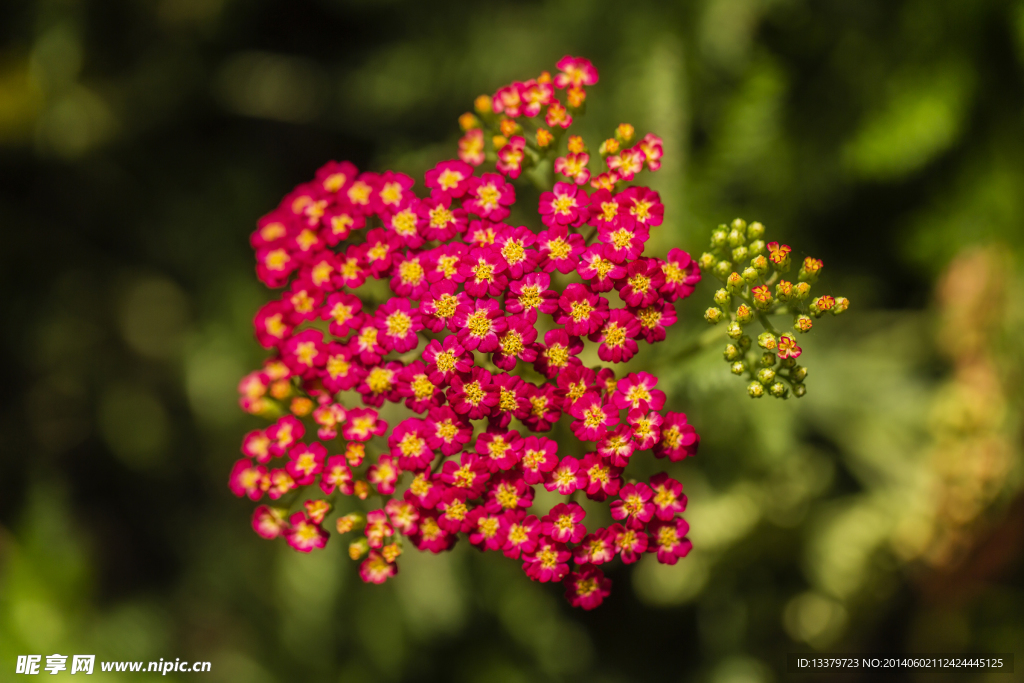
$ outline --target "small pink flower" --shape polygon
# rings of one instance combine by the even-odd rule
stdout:
[[[551,228],[557,225],[568,226],[578,226],[584,221],[587,215],[586,205],[590,202],[586,192],[571,183],[557,182],[551,192],[543,192],[540,197],[539,211],[543,223]]]
[[[507,287],[508,280],[503,273],[507,268],[507,264],[497,247],[489,247],[472,249],[469,255],[460,265],[461,274],[464,279],[464,289],[469,296],[477,298],[500,295]]]
[[[335,488],[344,495],[351,495],[353,491],[352,483],[353,479],[351,470],[346,463],[345,457],[341,455],[328,457],[320,478],[320,486],[326,495],[332,494]]]
[[[618,467],[625,467],[628,463],[630,458],[636,449],[636,444],[632,437],[632,428],[627,425],[619,425],[613,430],[609,432],[597,443],[597,453],[603,458],[607,458],[612,465]]]
[[[364,529],[364,534],[367,539],[370,548],[377,549],[383,547],[385,539],[393,535],[394,531],[390,525],[388,516],[384,510],[372,510],[366,514],[366,525]]]
[[[517,471],[501,472],[490,480],[488,488],[487,497],[483,507],[491,513],[498,513],[510,510],[529,509],[532,505],[534,494],[533,488],[527,484],[521,473]]]
[[[236,462],[229,477],[229,487],[237,497],[247,496],[252,500],[259,500],[264,492],[263,484],[267,477],[267,469],[261,465],[254,466],[250,460],[243,458]]]
[[[456,326],[459,330],[458,335],[459,341],[466,350],[477,350],[483,353],[490,353],[499,347],[499,334],[505,330],[506,320],[497,302],[492,299],[476,299],[465,311],[457,312],[453,319]]]
[[[417,346],[419,339],[416,333],[423,328],[419,312],[413,309],[408,299],[397,297],[390,299],[378,308],[375,317],[375,323],[379,331],[378,339],[383,347],[401,353],[411,350]]]
[[[659,381],[656,377],[646,372],[630,373],[617,382],[616,390],[612,398],[617,408],[633,410],[637,409],[644,410],[660,410],[665,404],[666,396],[664,392],[654,388]]]
[[[627,266],[626,273],[618,290],[620,296],[627,305],[634,308],[643,308],[649,306],[661,298],[658,292],[664,278],[658,261],[654,259],[641,259],[634,261]]]
[[[521,464],[525,481],[530,484],[542,483],[550,472],[555,469],[559,462],[557,454],[557,442],[544,437],[528,436],[524,440]]]
[[[496,165],[497,170],[502,173],[513,179],[518,178],[522,170],[523,163],[525,156],[525,139],[521,136],[513,136],[509,140],[498,152],[498,159]]]
[[[475,449],[480,455],[492,473],[512,469],[521,459],[524,440],[518,432],[491,428],[479,435],[475,444]]]
[[[609,535],[613,537],[613,544],[624,564],[635,563],[648,548],[648,537],[646,533],[636,529],[624,527],[620,524],[613,524],[608,529]]]
[[[657,444],[661,438],[660,429],[663,419],[659,413],[636,409],[627,411],[627,422],[633,429],[633,438],[637,445],[637,450],[645,450]]]
[[[409,538],[418,549],[438,553],[451,549],[457,541],[457,535],[445,531],[438,523],[438,513],[432,511],[422,514],[419,522],[417,531]]]
[[[564,544],[542,537],[538,541],[535,551],[524,557],[524,571],[532,580],[542,582],[559,581],[569,573],[569,567],[568,562],[571,558],[571,554]]]
[[[424,422],[426,429],[429,447],[433,449],[438,449],[447,457],[460,451],[469,441],[472,435],[472,428],[465,418],[457,413],[449,406],[444,406],[431,409],[428,417]]]
[[[329,331],[334,337],[345,338],[349,332],[360,328],[363,322],[362,301],[353,295],[341,292],[336,292],[328,296],[325,303],[320,310],[320,319],[331,321]]]
[[[424,326],[432,332],[439,333],[447,327],[449,331],[456,332],[458,328],[454,321],[458,314],[467,314],[471,305],[469,297],[464,292],[456,292],[458,285],[452,280],[442,280],[430,286],[429,290],[424,294],[420,308],[421,318]]]
[[[687,251],[675,248],[668,252],[667,259],[661,266],[664,281],[659,288],[659,292],[671,301],[687,297],[691,294],[701,279],[701,274],[697,263]]]
[[[501,524],[505,542],[502,549],[505,556],[511,559],[518,559],[522,556],[528,556],[534,552],[540,538],[540,520],[534,515],[526,516],[525,512],[510,510],[503,515]]]
[[[466,211],[460,208],[452,208],[452,197],[445,192],[438,196],[433,196],[422,201],[419,206],[419,216],[424,222],[422,233],[426,239],[431,240],[447,241],[459,233],[464,232],[468,225]]]
[[[278,419],[276,423],[267,428],[266,433],[271,442],[269,448],[271,454],[278,457],[283,456],[289,448],[305,435],[305,427],[297,418],[291,415],[287,415]]]
[[[483,551],[492,550],[500,550],[506,542],[502,527],[502,516],[479,507],[471,511],[467,519],[467,525],[469,529],[469,540],[472,545]]]
[[[601,605],[605,597],[611,594],[611,582],[598,568],[591,566],[583,566],[576,572],[569,573],[564,582],[566,589],[565,597],[573,607],[580,607],[585,610],[591,610]]]
[[[663,143],[661,138],[651,133],[647,133],[637,146],[644,154],[649,170],[653,172],[659,170],[661,166],[661,159],[663,155]]]
[[[558,310],[558,293],[550,288],[550,276],[546,273],[529,272],[520,279],[512,282],[506,295],[506,309],[509,313],[518,314],[524,314],[530,322],[536,322],[538,313],[550,314]]]
[[[661,520],[672,520],[677,513],[685,512],[687,497],[683,494],[682,484],[671,478],[665,473],[660,473],[650,477],[650,486],[654,492],[653,501],[655,505],[655,516]]]
[[[516,280],[533,273],[540,258],[539,254],[534,250],[529,248],[536,242],[536,235],[526,227],[522,226],[515,228],[509,228],[501,231],[496,237],[494,246],[498,249],[507,266],[507,276],[511,279]]]
[[[548,379],[553,379],[559,376],[572,365],[575,358],[584,348],[582,341],[578,336],[571,336],[562,328],[545,332],[544,344],[539,348],[535,368]]]
[[[384,507],[392,527],[395,531],[407,535],[415,533],[418,527],[419,513],[416,506],[407,501],[391,498]]]
[[[590,61],[584,58],[566,55],[556,65],[561,72],[554,77],[554,84],[556,88],[562,89],[572,86],[587,86],[596,84],[599,78],[597,70]]]
[[[316,475],[322,472],[326,455],[326,449],[322,444],[318,443],[307,444],[297,443],[290,450],[288,454],[289,460],[286,465],[286,471],[294,479],[296,484],[301,486],[314,483]]]
[[[396,458],[400,469],[418,472],[427,470],[434,459],[434,453],[430,446],[430,431],[425,422],[417,418],[406,418],[395,427],[388,439],[388,445],[391,455]]]
[[[589,286],[592,291],[597,293],[609,291],[614,288],[615,282],[623,277],[626,272],[626,267],[605,257],[605,246],[601,244],[592,244],[581,256],[581,260],[578,270],[580,277],[590,281]]]
[[[506,320],[506,329],[499,337],[499,344],[492,356],[492,360],[496,366],[506,371],[512,371],[515,367],[518,359],[531,364],[538,356],[533,344],[538,334],[533,323],[525,318],[517,316],[509,316]]]
[[[589,155],[585,153],[580,153],[576,154],[570,153],[563,157],[559,157],[555,159],[554,166],[554,171],[569,178],[577,185],[584,185],[590,178],[590,172],[587,166],[589,159]]]
[[[639,334],[640,327],[639,323],[634,315],[625,309],[616,309],[611,311],[608,319],[597,333],[591,334],[589,338],[593,341],[599,342],[598,355],[602,361],[614,363],[627,362],[638,352],[639,348],[634,338]]]
[[[578,265],[580,256],[585,249],[584,239],[581,235],[568,233],[567,226],[557,224],[548,230],[539,234],[537,240],[541,256],[540,265],[544,272],[548,273],[556,269],[561,273],[566,274],[576,269]]]
[[[648,527],[648,533],[650,541],[648,552],[656,552],[658,561],[664,564],[674,565],[681,558],[686,556],[692,548],[692,543],[685,537],[689,530],[688,524],[682,517],[670,520],[655,520]]]
[[[640,482],[635,484],[628,484],[622,487],[619,493],[619,499],[611,504],[611,516],[617,520],[624,520],[627,527],[631,529],[641,529],[653,517],[656,507],[651,500],[655,494],[647,484]]]
[[[572,502],[567,504],[563,503],[554,506],[547,515],[541,518],[542,528],[542,534],[562,543],[578,543],[587,533],[586,527],[582,522],[586,515],[585,511],[578,503]]]
[[[492,377],[490,372],[480,367],[473,367],[470,373],[464,378],[457,375],[453,378],[447,394],[448,401],[455,412],[466,417],[471,420],[480,419],[487,416],[498,403],[498,395],[497,388],[492,385]]]
[[[371,551],[365,560],[360,564],[359,573],[361,579],[367,583],[382,584],[390,578],[398,573],[398,565],[395,563],[389,563],[378,551]]]
[[[586,486],[586,473],[580,469],[580,461],[571,456],[566,456],[544,477],[544,488],[549,491],[557,491],[562,495],[569,495],[575,491]]]
[[[593,564],[597,565],[609,562],[615,557],[616,551],[614,544],[614,538],[607,529],[599,528],[593,533],[586,535],[574,550],[574,561],[578,564]]]
[[[441,473],[442,481],[452,487],[467,492],[468,497],[475,498],[482,492],[490,476],[487,465],[482,458],[474,454],[463,452],[458,463],[450,460],[444,463]]]
[[[660,428],[660,441],[652,448],[656,457],[667,457],[674,462],[696,455],[700,440],[699,436],[693,426],[688,424],[686,415],[678,412],[668,412]]]
[[[266,539],[275,539],[287,530],[288,524],[285,519],[286,510],[260,505],[254,511],[252,519],[252,526],[256,533]]]
[[[587,477],[585,488],[586,495],[593,500],[600,501],[606,500],[609,496],[614,495],[619,491],[622,485],[622,468],[612,466],[608,460],[595,453],[588,453],[581,462],[581,466]]]
[[[461,160],[466,162],[473,166],[479,166],[485,161],[486,157],[485,153],[484,134],[482,129],[476,128],[468,131],[458,142],[458,155]]]
[[[433,190],[435,196],[441,193],[457,198],[462,197],[472,185],[473,167],[464,161],[460,160],[451,160],[438,163],[433,169],[427,171],[425,175],[425,185]]]
[[[470,198],[463,201],[463,208],[470,213],[491,221],[500,221],[506,218],[510,212],[508,207],[515,203],[515,192],[512,184],[505,181],[505,177],[497,173],[485,173],[478,178],[474,177],[471,181],[468,193]]]
[[[616,425],[619,420],[618,409],[611,405],[603,404],[599,396],[593,393],[588,393],[572,405],[568,412],[577,419],[571,425],[572,432],[582,441],[597,441],[604,437],[608,430]]]
[[[556,317],[556,323],[565,326],[566,331],[571,335],[582,336],[598,331],[608,318],[608,302],[605,298],[593,293],[584,285],[577,283],[570,283],[566,288],[559,299],[559,304],[561,311]]]
[[[289,546],[296,550],[307,553],[316,548],[321,548],[325,547],[329,535],[320,525],[313,522],[309,519],[304,511],[300,511],[291,515],[289,519],[289,525],[284,531],[284,535]]]
[[[355,408],[348,411],[348,421],[343,430],[343,435],[346,440],[355,441],[367,441],[375,435],[379,436],[385,434],[389,424],[380,418],[376,410],[369,408],[363,409]]]

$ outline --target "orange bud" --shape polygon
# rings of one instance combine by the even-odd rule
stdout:
[[[585,91],[582,87],[574,86],[567,90],[567,97],[570,107],[578,108],[582,106],[586,99],[586,95]]]
[[[585,144],[583,138],[577,135],[572,135],[568,141],[568,149],[570,153],[578,154],[584,152],[585,148]]]
[[[620,147],[619,142],[613,138],[609,138],[604,141],[600,147],[599,151],[602,156],[605,156],[618,153]]]
[[[551,132],[544,128],[538,128],[536,135],[536,139],[538,146],[542,148],[546,147],[552,143],[554,139],[554,137]]]
[[[278,400],[283,400],[292,394],[292,386],[289,380],[285,379],[281,379],[272,383],[270,389],[270,393],[272,397]]]
[[[313,401],[311,399],[304,397],[296,397],[292,399],[290,409],[293,414],[299,417],[304,417],[308,415],[312,412],[314,405]]]
[[[496,135],[492,137],[492,142],[496,150],[500,150],[502,148],[507,144],[508,140],[505,136],[500,135]]]
[[[624,143],[628,142],[633,138],[635,131],[634,127],[628,123],[621,123],[616,130],[616,135],[617,139]]]
[[[365,500],[369,496],[371,489],[368,483],[363,480],[355,481],[354,488],[354,494],[361,500]]]
[[[491,96],[486,95],[479,95],[474,102],[474,109],[481,114],[491,113],[493,105]]]
[[[460,128],[464,131],[468,131],[479,127],[480,123],[476,116],[469,112],[465,112],[459,118],[459,122]]]
[[[516,133],[520,128],[516,122],[507,118],[503,118],[500,122],[499,127],[502,134],[506,137],[510,137]]]
[[[549,71],[544,71],[537,77],[537,82],[540,84],[546,84],[552,82],[552,77]]]

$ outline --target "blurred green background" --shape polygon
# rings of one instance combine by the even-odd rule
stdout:
[[[1024,641],[1024,502],[1021,465],[1024,299],[1019,255],[1024,233],[1024,2],[1006,0],[745,0],[439,3],[384,0],[5,0],[0,6],[0,200],[4,378],[0,422],[0,680],[12,679],[17,654],[96,654],[100,660],[211,660],[210,681],[443,681],[503,683],[564,680],[756,683],[784,680],[787,651],[1012,652]],[[702,327],[711,285],[679,305],[681,320],[667,342],[644,353],[634,365],[659,369],[673,409],[686,411],[704,439],[699,457],[669,468],[686,486],[694,552],[674,568],[646,560],[612,572],[613,596],[595,613],[570,609],[555,586],[530,583],[515,563],[465,546],[439,558],[406,552],[399,577],[382,587],[363,586],[338,539],[310,557],[258,538],[248,527],[252,504],[232,497],[225,483],[242,434],[257,423],[236,408],[236,380],[264,356],[251,334],[250,318],[268,293],[257,283],[247,237],[257,218],[329,158],[416,174],[455,153],[456,118],[481,93],[550,68],[565,53],[589,57],[601,71],[585,124],[592,146],[622,120],[665,138],[665,166],[651,181],[667,201],[666,223],[651,241],[656,255],[680,245],[699,255],[713,226],[739,216],[766,223],[770,235],[826,262],[823,287],[854,302],[843,318],[824,320],[802,342],[810,375],[804,400],[751,402],[715,349],[681,366],[672,357]],[[1008,680],[1008,676],[931,673],[919,680]]]

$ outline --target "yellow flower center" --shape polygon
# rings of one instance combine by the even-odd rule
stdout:
[[[478,381],[474,381],[464,386],[464,391],[467,402],[474,406],[478,406],[484,397],[484,393]]]
[[[419,400],[423,400],[432,396],[436,387],[425,374],[418,374],[411,384],[415,398]]]
[[[430,221],[430,226],[434,228],[442,228],[454,220],[454,214],[448,209],[442,205],[440,205],[429,211]]]
[[[502,249],[501,252],[506,261],[511,265],[517,264],[525,259],[525,250],[522,242],[515,240],[509,240]]]
[[[407,457],[411,457],[421,454],[425,441],[414,432],[409,432],[404,435],[399,444],[400,451]]]
[[[650,284],[650,279],[644,275],[638,274],[628,279],[628,281],[632,289],[637,293],[644,294],[648,291]]]
[[[417,231],[416,220],[415,214],[410,209],[405,209],[395,215],[392,220],[392,224],[397,234],[406,237],[415,235]]]
[[[438,175],[438,185],[444,190],[449,190],[455,188],[464,178],[461,173],[448,169],[446,169]]]
[[[457,362],[452,351],[446,351],[439,354],[436,358],[436,362],[438,369],[442,372],[451,372],[455,367]]]
[[[508,332],[501,340],[502,353],[507,356],[517,356],[522,350],[524,345],[520,333],[514,330]]]
[[[562,238],[548,241],[548,250],[550,253],[552,258],[561,259],[568,257],[572,250],[570,244]]]
[[[611,233],[610,236],[613,244],[616,248],[621,249],[628,247],[632,241],[633,233],[625,228],[621,228]]]
[[[576,201],[574,197],[559,195],[552,204],[554,212],[563,215],[568,215],[572,208],[576,207]]]
[[[351,365],[344,357],[344,356],[338,355],[329,357],[326,367],[328,373],[332,379],[336,379],[339,377],[348,375]]]
[[[410,330],[412,323],[411,317],[402,311],[397,311],[388,316],[386,322],[389,336],[400,337],[404,337]]]
[[[484,185],[479,188],[478,193],[479,203],[487,209],[492,210],[498,206],[500,195],[499,191],[492,185]]]
[[[476,337],[483,337],[490,333],[492,329],[492,322],[484,311],[478,311],[471,314],[467,321],[467,326],[470,331],[470,334]]]
[[[539,307],[542,301],[539,285],[530,285],[522,287],[521,292],[519,296],[519,300],[524,309],[528,310]]]
[[[401,184],[394,182],[389,182],[385,184],[380,193],[381,200],[385,204],[397,206],[401,200],[403,192]]]
[[[368,387],[376,394],[382,393],[391,389],[394,375],[394,371],[386,368],[377,367],[370,371],[366,380]]]
[[[503,411],[510,412],[515,410],[517,406],[517,396],[515,392],[503,388],[500,390],[499,403],[499,408]]]
[[[571,306],[571,310],[570,314],[575,322],[579,322],[586,318],[589,318],[594,309],[587,301],[574,301]]]
[[[514,487],[506,482],[499,485],[495,497],[498,503],[505,509],[512,509],[518,507],[519,497]]]
[[[309,367],[312,367],[316,352],[316,345],[312,342],[302,342],[296,345],[296,356],[301,363]]]
[[[662,431],[662,441],[668,445],[669,447],[674,449],[680,446],[682,439],[682,435],[679,429],[676,425],[672,425]]]
[[[606,328],[604,341],[607,346],[614,348],[620,346],[625,342],[626,338],[625,330],[616,323],[612,323]]]
[[[540,419],[547,411],[549,400],[546,395],[540,395],[538,396],[533,396],[529,399],[531,404],[531,415]]]
[[[597,427],[602,425],[605,420],[605,414],[599,405],[593,405],[584,412],[584,424],[588,427]]]

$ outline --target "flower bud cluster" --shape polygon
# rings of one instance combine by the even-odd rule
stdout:
[[[698,259],[700,268],[716,277],[723,285],[713,296],[715,305],[706,309],[705,318],[710,324],[726,323],[729,341],[723,355],[733,374],[748,378],[748,394],[756,399],[768,394],[777,398],[786,398],[791,394],[801,398],[806,392],[805,381],[807,369],[796,362],[803,352],[792,331],[781,332],[770,322],[770,315],[787,315],[792,317],[792,330],[803,334],[811,330],[814,320],[827,313],[839,315],[849,307],[849,299],[829,295],[813,296],[811,290],[823,267],[823,261],[807,256],[800,267],[795,282],[785,279],[793,268],[790,246],[774,242],[764,243],[765,228],[759,221],[749,224],[738,218],[728,225],[721,225],[712,232],[709,250]],[[746,326],[757,320],[764,331],[757,335],[755,344]]]
[[[512,180],[547,146],[554,156],[559,135],[541,131],[568,128],[586,100],[584,87],[597,82],[597,72],[586,59],[567,57],[557,63],[561,73],[505,86],[459,120],[467,134],[459,144],[460,159],[442,162],[424,174],[428,196],[416,193],[413,179],[405,174],[359,172],[350,162],[330,162],[262,219],[252,237],[260,280],[283,293],[255,314],[256,337],[273,355],[240,382],[241,406],[274,422],[247,435],[228,483],[237,496],[271,500],[255,509],[252,527],[264,538],[284,537],[294,549],[308,552],[327,543],[326,516],[347,501],[348,510],[334,521],[338,534],[358,534],[348,547],[364,581],[380,583],[395,575],[404,543],[436,553],[448,550],[462,537],[481,550],[500,552],[523,563],[524,572],[536,581],[563,581],[571,604],[593,609],[608,593],[610,583],[598,567],[618,557],[631,564],[645,551],[672,565],[690,550],[682,484],[661,473],[638,483],[623,476],[631,459],[644,450],[674,462],[695,454],[700,438],[683,413],[663,411],[666,399],[655,376],[642,371],[619,377],[612,368],[589,367],[580,358],[588,341],[604,363],[621,364],[636,355],[640,342],[660,342],[676,319],[673,302],[690,295],[701,276],[695,260],[678,248],[664,260],[643,256],[645,243],[664,218],[660,197],[646,186],[622,186],[645,166],[656,170],[662,152],[652,135],[626,150],[634,129],[624,123],[602,147],[606,165],[592,194],[580,187],[590,177],[584,141],[572,135],[555,169],[568,178],[540,196],[537,228],[504,224],[517,195]],[[587,529],[579,497],[608,502],[614,525]],[[561,419],[581,443],[582,458],[559,453],[559,444],[544,435]],[[567,497],[546,514],[531,514],[536,485]],[[359,289],[370,279],[387,283],[393,295],[376,307]],[[476,172],[485,159],[482,126],[494,128],[495,172]],[[387,403],[404,405],[405,417],[392,426],[378,410]],[[526,128],[535,131],[530,141],[516,134]]]

